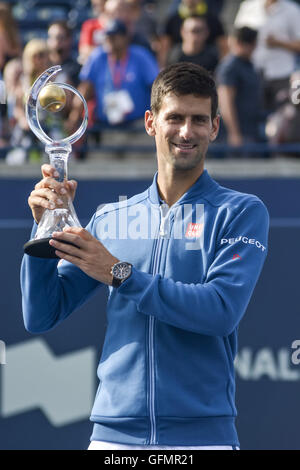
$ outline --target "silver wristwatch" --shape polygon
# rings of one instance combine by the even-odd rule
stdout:
[[[130,263],[126,262],[117,262],[117,263],[113,265],[111,269],[111,273],[113,277],[112,284],[113,287],[118,288],[122,283],[124,281],[130,277],[132,270],[132,266]]]

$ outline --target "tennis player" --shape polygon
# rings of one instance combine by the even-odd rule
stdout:
[[[205,158],[209,144],[215,140],[219,129],[218,102],[215,84],[208,72],[199,66],[187,63],[178,63],[162,70],[152,86],[151,107],[145,114],[145,131],[156,140],[158,170],[149,189],[125,201],[109,204],[96,212],[86,228],[68,228],[54,235],[50,242],[61,261],[35,258],[24,254],[21,272],[25,329],[34,333],[43,333],[60,323],[104,285],[109,286],[109,297],[107,307],[107,330],[98,372],[99,385],[91,415],[93,425],[90,449],[237,449],[239,445],[236,426],[234,359],[237,351],[237,328],[246,310],[266,258],[269,220],[268,211],[260,199],[254,195],[241,193],[221,186],[205,170]],[[58,207],[61,188],[75,194],[75,184],[55,182],[53,167],[42,165],[43,178],[28,197],[34,220],[33,236],[44,209]],[[91,328],[86,319],[82,318],[83,327]]]

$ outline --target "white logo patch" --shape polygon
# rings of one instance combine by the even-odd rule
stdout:
[[[258,241],[259,240],[253,239],[249,239],[248,237],[244,236],[238,236],[240,237],[226,239],[222,239],[221,241],[221,245],[225,244],[229,244],[231,245],[241,241],[242,242],[246,244],[254,245],[254,246],[263,251],[267,250],[265,249],[267,248]]]

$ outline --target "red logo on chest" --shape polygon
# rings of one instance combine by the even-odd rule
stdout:
[[[185,236],[187,238],[198,238],[202,235],[204,224],[202,223],[189,223],[186,231]]]

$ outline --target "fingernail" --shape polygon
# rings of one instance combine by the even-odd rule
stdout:
[[[61,199],[57,199],[57,203],[59,204],[63,204],[63,201]]]
[[[49,206],[51,209],[55,207],[55,204],[51,202],[50,201]]]
[[[62,188],[60,191],[61,194],[66,194],[67,190],[66,192],[66,189]]]

